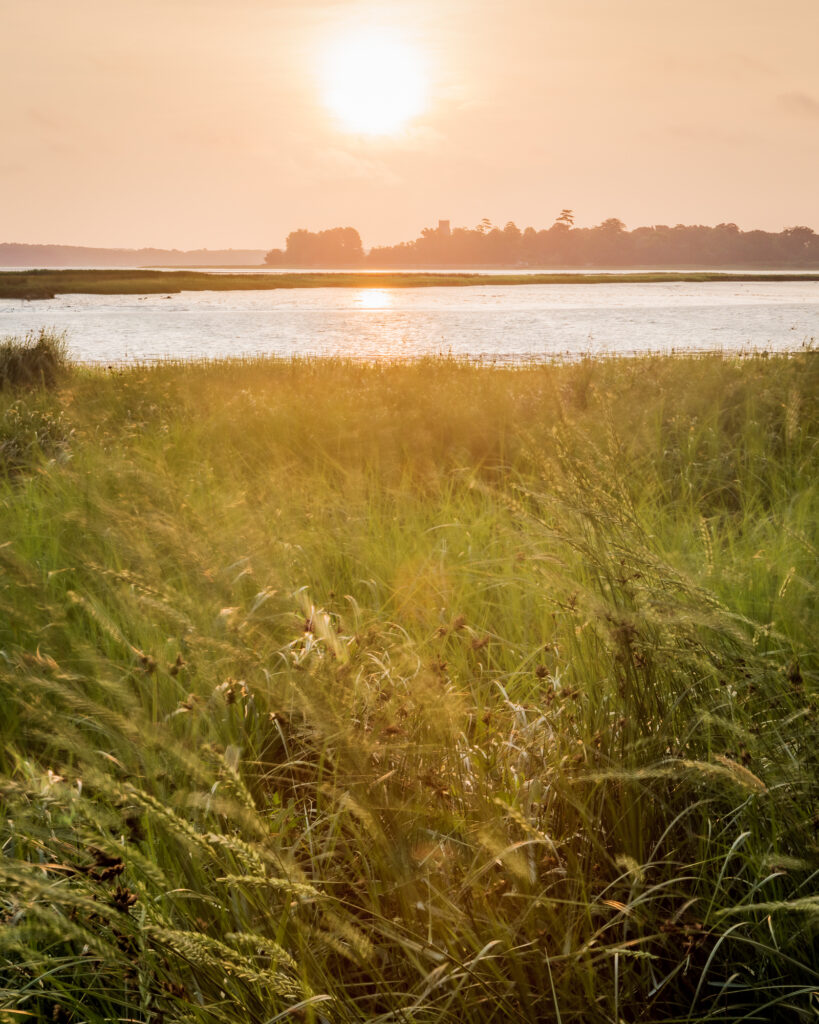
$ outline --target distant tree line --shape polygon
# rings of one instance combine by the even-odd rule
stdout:
[[[437,228],[425,228],[414,241],[364,250],[359,233],[350,227],[311,232],[301,229],[288,235],[285,250],[273,249],[265,256],[265,263],[272,266],[406,268],[438,266],[443,267],[743,267],[819,267],[819,236],[810,227],[794,226],[777,233],[758,230],[742,231],[734,223],[722,223],[713,227],[698,225],[656,225],[628,230],[622,221],[613,217],[592,228],[575,228],[573,211],[564,208],[550,228],[539,230],[529,227],[522,230],[511,221],[501,229],[485,219],[475,228],[453,228],[444,222]]]
[[[91,247],[50,244],[0,243],[0,267],[74,268],[83,267],[92,268],[153,267],[258,266],[264,255],[264,250],[250,249],[209,249],[186,250],[150,248],[135,249]]]

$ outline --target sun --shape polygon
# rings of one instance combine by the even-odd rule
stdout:
[[[397,34],[385,29],[368,28],[355,30],[337,38],[327,47],[321,71],[323,100],[342,127],[351,132],[369,135],[387,135],[397,133],[424,109],[427,91],[423,60],[420,53]]]

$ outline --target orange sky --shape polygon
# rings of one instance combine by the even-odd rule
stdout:
[[[421,0],[362,3],[345,0],[0,0],[0,241],[172,247],[279,247],[290,230],[352,224],[368,246],[408,239],[441,217],[473,227],[481,218],[547,227],[563,207],[574,208],[580,226],[616,215],[632,227],[644,224],[734,221],[744,228],[807,224],[819,230],[819,0]],[[356,26],[373,24],[407,42],[423,59],[428,103],[423,112],[398,133],[365,137],[345,130],[326,107],[321,90],[322,53]]]

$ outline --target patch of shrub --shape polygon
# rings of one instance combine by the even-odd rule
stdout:
[[[15,474],[33,465],[40,457],[51,458],[60,458],[67,456],[69,439],[71,432],[61,411],[50,408],[42,408],[25,401],[15,401],[0,413],[0,474]]]
[[[42,387],[51,388],[56,385],[61,375],[67,370],[69,361],[64,336],[43,328],[36,334],[31,332],[23,338],[11,337],[0,340],[0,387]]]

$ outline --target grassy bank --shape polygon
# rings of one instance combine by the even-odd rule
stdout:
[[[6,1020],[251,1022],[715,1021],[816,1020],[819,979],[816,582],[819,358],[806,352],[773,358],[657,357],[499,370],[442,360],[379,367],[332,361],[167,364],[110,372],[76,369],[44,391],[7,386],[0,395],[0,805],[0,1004]]]
[[[184,291],[219,290],[267,290],[283,288],[341,287],[364,288],[541,284],[571,284],[748,281],[819,281],[818,273],[768,274],[692,272],[657,273],[650,272],[578,274],[574,273],[508,274],[396,272],[377,273],[352,271],[339,273],[303,272],[275,274],[232,273],[214,274],[190,271],[128,270],[44,270],[29,271],[0,271],[0,298],[45,299],[66,293],[107,294],[169,294]]]

